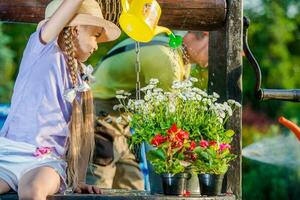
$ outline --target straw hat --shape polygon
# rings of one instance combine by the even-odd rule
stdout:
[[[119,28],[113,23],[109,21],[104,19],[101,9],[97,1],[93,0],[84,0],[80,7],[77,11],[75,15],[70,21],[67,26],[85,25],[89,25],[103,27],[105,31],[102,34],[98,39],[97,42],[104,42],[111,41],[116,39],[120,36],[121,32]],[[63,2],[63,0],[52,0],[47,6],[45,12],[45,19],[41,21],[38,25],[38,28],[42,26],[45,22],[49,20],[53,14]]]

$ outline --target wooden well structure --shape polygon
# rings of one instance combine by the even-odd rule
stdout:
[[[186,30],[195,30],[210,31],[209,40],[209,79],[208,90],[211,94],[214,91],[220,94],[221,100],[233,99],[241,103],[242,97],[242,59],[241,55],[242,47],[242,17],[243,13],[242,4],[242,0],[157,0],[162,8],[162,15],[159,24],[167,27],[171,29]],[[0,21],[9,22],[36,23],[43,19],[45,7],[50,0],[0,0]],[[227,192],[235,194],[236,199],[241,199],[241,144],[242,110],[238,109],[231,118],[228,123],[228,128],[233,129],[236,133],[233,143],[233,151],[238,157],[233,163],[227,175]],[[221,198],[203,198],[206,199],[228,199],[225,197]],[[149,197],[139,199],[154,199]]]

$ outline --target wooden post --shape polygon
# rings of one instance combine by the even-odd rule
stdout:
[[[220,95],[222,101],[229,99],[233,99],[241,104],[242,98],[242,60],[241,56],[242,48],[242,17],[243,13],[242,0],[228,0],[228,12],[225,26],[215,31],[212,31],[210,35],[209,58],[209,81],[208,86],[209,93],[216,92]],[[227,124],[228,128],[233,129],[236,133],[233,142],[233,151],[238,157],[232,164],[232,166],[229,170],[227,176],[227,192],[232,192],[236,195],[237,199],[242,199],[241,188],[241,147],[242,121],[242,109],[237,109]]]

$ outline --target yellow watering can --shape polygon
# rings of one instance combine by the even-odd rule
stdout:
[[[157,25],[161,14],[161,9],[159,5],[156,0],[121,0],[123,10],[119,19],[119,23],[124,32],[130,37],[135,40],[141,42],[148,42],[152,40],[155,35],[159,34],[164,32],[164,33],[168,34],[169,38],[170,38],[169,45],[174,48],[179,47],[182,43],[182,38],[179,36],[175,36],[168,28]]]

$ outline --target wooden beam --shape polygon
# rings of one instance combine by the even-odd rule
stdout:
[[[220,94],[222,100],[233,99],[242,104],[242,60],[241,56],[242,46],[242,14],[243,16],[242,0],[228,0],[228,12],[225,26],[217,30],[210,33],[209,54],[209,81],[208,85],[209,93],[216,92]],[[242,109],[237,109],[227,123],[227,127],[235,131],[235,136],[232,145],[233,153],[239,157],[232,163],[227,175],[227,192],[232,192],[236,195],[237,199],[242,199],[241,186],[241,153],[242,115]]]
[[[95,194],[59,194],[47,197],[47,200],[121,200],[175,200],[189,199],[194,200],[235,200],[235,197],[232,195],[212,196],[210,197],[197,195],[193,195],[190,197],[170,196],[166,196],[161,194],[157,194],[151,195],[147,192],[139,191],[132,191],[134,192],[127,191],[115,189],[111,189],[112,191],[111,193],[107,194],[103,194],[99,195]],[[15,194],[8,194],[4,195],[0,195],[0,199],[3,200],[17,200],[19,199],[17,195]],[[103,189],[106,190],[108,189]]]
[[[162,15],[159,24],[167,27],[172,29],[187,30],[213,30],[224,25],[224,23],[226,16],[226,0],[158,0],[162,8]],[[44,11],[45,7],[50,0],[16,0],[12,1],[4,0],[0,0],[0,21],[11,22],[16,22],[37,23],[44,18]]]
[[[0,0],[0,21],[9,22],[19,22],[36,23],[43,19],[45,7],[45,5],[47,5],[50,0],[25,0],[27,1],[21,0],[8,1],[6,0]]]
[[[226,10],[227,12],[226,4],[226,0],[158,0],[162,8],[162,15],[159,23],[164,26],[174,29],[184,30],[213,30],[224,25],[226,17]]]

